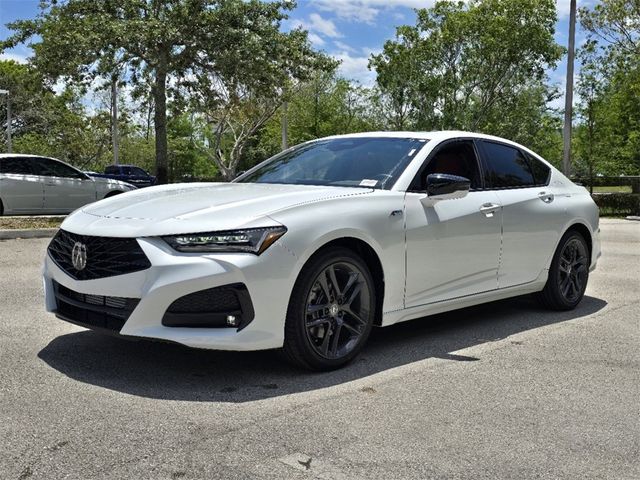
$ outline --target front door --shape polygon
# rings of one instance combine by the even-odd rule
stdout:
[[[45,158],[39,158],[35,160],[40,169],[40,173],[44,179],[44,210],[50,213],[67,213],[96,200],[96,191],[94,181],[80,172],[61,162]]]
[[[406,226],[406,283],[405,304],[406,308],[457,298],[497,289],[497,275],[500,251],[502,211],[496,192],[484,190],[474,143],[470,140],[458,140],[440,145],[427,159],[423,168],[418,174],[405,198]],[[471,181],[471,190],[465,198],[430,202],[426,197],[426,176],[432,173],[446,173],[465,177]]]

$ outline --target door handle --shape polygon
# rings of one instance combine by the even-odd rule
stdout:
[[[480,212],[484,214],[487,218],[489,218],[493,217],[494,213],[502,207],[501,205],[492,203],[485,203],[479,208]]]
[[[554,198],[554,194],[552,193],[547,192],[543,191],[538,194],[538,197],[545,203],[549,203],[553,202]]]

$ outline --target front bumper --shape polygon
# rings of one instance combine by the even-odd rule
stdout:
[[[139,300],[119,331],[120,335],[165,340],[179,343],[190,347],[225,350],[256,350],[282,347],[284,339],[284,320],[295,277],[296,258],[278,241],[260,256],[249,254],[187,254],[176,252],[158,238],[139,238],[138,242],[152,266],[145,270],[111,277],[89,280],[75,280],[56,265],[47,252],[44,267],[44,280],[46,309],[65,318],[64,312],[59,312],[54,289],[55,282],[63,287],[82,294],[135,299]],[[226,328],[174,327],[162,325],[162,320],[169,306],[180,297],[203,290],[238,283],[245,284],[255,310],[253,320],[243,329],[232,327]]]

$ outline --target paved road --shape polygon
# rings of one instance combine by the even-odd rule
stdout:
[[[76,328],[43,312],[39,271],[46,240],[13,240],[0,244],[0,479],[113,478],[191,479],[196,478],[292,478],[296,479],[487,478],[640,478],[640,223],[621,220],[602,221],[604,255],[579,309],[568,313],[548,313],[527,298],[500,302],[378,330],[358,362],[342,370],[321,375],[295,371],[269,352],[243,354],[195,351],[168,344],[124,341]]]

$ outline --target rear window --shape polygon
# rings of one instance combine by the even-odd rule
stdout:
[[[535,185],[534,177],[526,157],[519,149],[509,146],[497,143],[486,141],[482,141],[484,155],[487,167],[485,174],[485,183],[488,188],[517,188],[533,186]]]
[[[119,171],[119,167],[115,166],[107,166],[105,169],[105,173],[108,174],[112,174],[116,175],[120,173]]]
[[[33,173],[32,171],[30,159],[26,158],[0,158],[0,173],[9,174],[15,174],[28,175]]]

